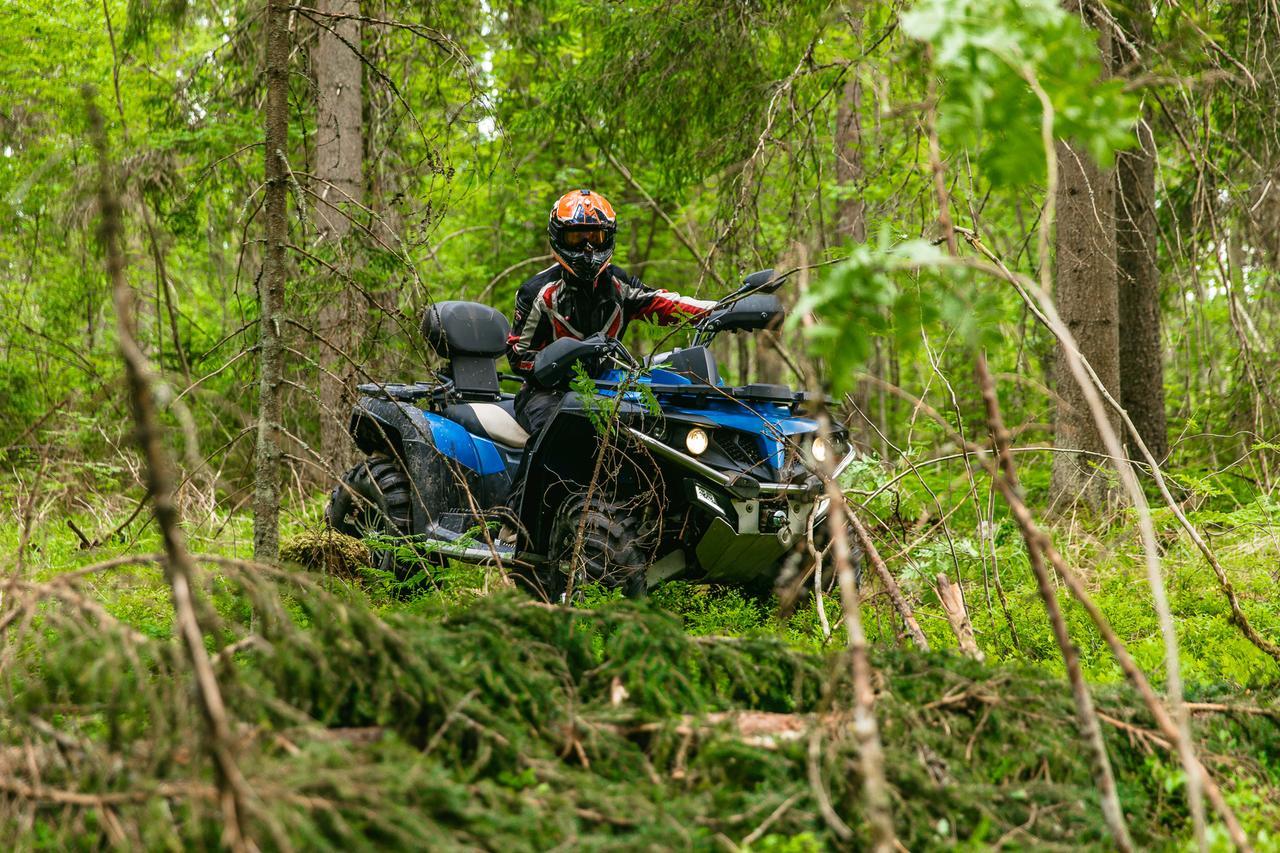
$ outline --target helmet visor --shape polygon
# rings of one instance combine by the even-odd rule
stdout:
[[[564,233],[563,239],[566,246],[572,248],[579,248],[589,245],[596,248],[602,248],[607,244],[608,234],[605,229],[586,229],[584,230],[569,230]]]

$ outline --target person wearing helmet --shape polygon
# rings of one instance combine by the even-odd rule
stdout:
[[[551,209],[548,226],[551,251],[556,263],[527,280],[518,291],[507,353],[512,369],[526,381],[515,401],[517,422],[533,436],[549,421],[559,404],[564,391],[539,386],[532,374],[536,354],[550,343],[565,336],[582,340],[598,332],[619,339],[630,321],[640,319],[667,325],[704,315],[715,303],[686,297],[673,292],[653,289],[611,262],[617,227],[615,212],[607,200],[589,189],[578,189],[561,196]]]

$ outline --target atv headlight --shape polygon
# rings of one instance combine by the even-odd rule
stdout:
[[[822,466],[836,463],[847,453],[849,445],[845,439],[837,435],[831,435],[825,438],[814,435],[811,441],[806,441],[802,446],[809,464],[815,466]]]
[[[699,427],[694,427],[688,431],[685,437],[685,442],[687,450],[695,456],[700,455],[706,451],[709,445],[709,437],[706,431]]]

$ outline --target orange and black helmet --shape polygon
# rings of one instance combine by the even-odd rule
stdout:
[[[570,191],[559,198],[551,210],[548,227],[551,249],[558,262],[576,279],[582,282],[593,282],[601,271],[608,265],[613,253],[617,225],[613,207],[602,196],[588,189]]]

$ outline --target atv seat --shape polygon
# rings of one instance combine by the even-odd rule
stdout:
[[[441,411],[443,416],[460,425],[470,433],[488,438],[493,441],[511,448],[524,448],[530,436],[514,418],[514,399],[504,399],[494,403],[482,402],[453,404]]]
[[[505,353],[510,326],[505,316],[491,307],[478,303],[462,301],[442,301],[429,306],[422,321],[422,332],[427,342],[436,354],[449,361],[445,372],[453,381],[455,391],[465,399],[499,401],[499,382],[495,360]]]

